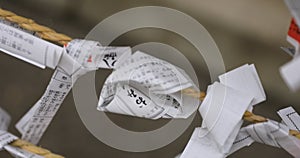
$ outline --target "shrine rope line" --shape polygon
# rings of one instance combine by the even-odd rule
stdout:
[[[35,22],[34,20],[19,16],[14,13],[0,8],[0,18],[1,18],[15,24],[24,29],[30,31],[34,32],[37,36],[45,40],[52,42],[61,46],[65,45],[72,40],[72,38],[68,36],[61,33],[58,33],[54,30],[45,26],[40,25]],[[41,155],[45,156],[47,158],[57,158],[61,157],[61,156],[54,154],[47,150],[33,145],[22,140],[16,140],[16,141],[11,144],[11,145],[16,146],[31,152]],[[256,115],[249,111],[246,111],[243,116],[243,120],[253,123],[259,123],[268,121],[268,119],[262,116]],[[201,99],[199,100],[204,100],[206,94],[203,92],[198,92],[193,89],[188,88],[188,89],[183,90],[182,92],[186,95],[192,96]],[[290,130],[290,135],[294,136],[300,139],[300,132],[294,130]]]

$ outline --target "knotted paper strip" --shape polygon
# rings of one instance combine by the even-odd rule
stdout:
[[[59,108],[65,98],[70,91],[73,85],[79,77],[90,71],[95,70],[99,68],[114,68],[118,63],[120,61],[131,54],[131,49],[128,47],[102,47],[98,42],[81,40],[73,40],[67,47],[64,51],[55,71],[47,88],[44,94],[41,98],[20,121],[16,124],[16,128],[19,130],[22,135],[22,139],[26,140],[34,144],[37,144],[49,125]],[[103,61],[107,59],[107,62]]]
[[[257,142],[276,147],[285,149],[290,154],[295,157],[300,157],[300,140],[299,140],[295,137],[289,135],[289,128],[283,124],[270,120],[266,121],[268,122],[253,124],[246,127],[242,128],[232,148],[231,153],[242,148],[246,146],[248,146],[253,142]]]
[[[229,152],[243,122],[242,119],[244,113],[250,105],[252,100],[253,100],[253,96],[245,94],[237,90],[235,90],[220,83],[217,82],[210,86],[206,97],[201,105],[199,110],[201,115],[203,119],[202,127],[195,130],[192,137],[181,156],[183,158],[199,157],[200,154],[206,157],[212,158],[225,157],[228,152]]]
[[[209,157],[225,157],[232,153],[235,146],[234,141],[239,138],[245,135],[239,134],[242,123],[242,117],[245,111],[248,109],[252,110],[252,106],[265,100],[266,96],[254,65],[249,65],[247,64],[224,74],[219,77],[221,83],[217,82],[207,88],[207,95],[199,109],[201,115],[203,119],[203,123],[201,128],[196,130],[206,134],[199,138],[196,137],[197,134],[193,134],[193,138],[186,147],[182,155],[187,158],[192,157],[197,157],[197,155],[202,154]],[[248,144],[252,143],[250,139],[246,140]],[[211,142],[206,144],[200,141]],[[200,147],[202,152],[198,152]]]
[[[146,54],[139,51],[134,53],[131,57],[126,60],[116,68],[112,74],[108,77],[101,92],[97,110],[106,111],[121,114],[153,119],[164,118],[187,118],[194,112],[195,112],[199,104],[199,100],[196,98],[181,95],[181,90],[192,87],[197,90],[197,89],[193,82],[183,70],[167,62]]]

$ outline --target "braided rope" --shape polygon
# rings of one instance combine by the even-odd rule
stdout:
[[[41,38],[52,42],[57,44],[61,45],[61,46],[66,44],[70,41],[72,40],[69,36],[59,33],[56,32],[52,29],[38,24],[34,22],[34,20],[22,17],[17,15],[12,12],[4,10],[0,8],[0,18],[16,24],[20,27],[26,30],[34,32],[37,36]]]
[[[47,158],[63,158],[65,157],[52,153],[50,153],[52,152],[48,150],[41,147],[35,146],[35,145],[30,143],[23,140],[17,139],[19,140],[16,140],[9,145],[11,145],[15,147],[17,147],[30,152],[44,157]]]
[[[61,46],[66,44],[72,40],[69,36],[59,33],[56,32],[52,29],[45,26],[40,25],[34,22],[34,20],[19,16],[10,11],[4,10],[0,8],[0,18],[3,18],[8,21],[16,24],[22,28],[26,30],[35,32],[37,36],[41,38],[52,42],[61,45]],[[18,140],[14,142],[13,141],[12,145],[37,154],[45,156],[47,158],[60,158],[63,157],[55,154],[53,154],[47,150],[29,143],[22,140]],[[266,122],[268,119],[262,116],[256,115],[249,111],[246,111],[243,116],[243,120],[253,123],[257,123]],[[188,95],[199,99],[199,100],[203,101],[206,95],[204,92],[197,92],[196,90],[189,88],[185,89],[181,91],[186,95]],[[294,136],[299,139],[300,139],[300,132],[294,130],[290,130],[290,135]]]

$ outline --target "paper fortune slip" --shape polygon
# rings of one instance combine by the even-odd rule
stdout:
[[[232,149],[231,153],[242,148],[250,145],[254,142],[258,142],[261,143],[275,147],[282,148],[288,152],[290,154],[295,157],[300,157],[300,140],[293,136],[289,135],[289,128],[285,125],[272,120],[268,120],[267,122],[254,124],[248,126],[243,128],[242,129],[236,139],[232,148]]]
[[[253,64],[251,65],[247,64],[242,66],[224,74],[220,76],[219,77],[221,83],[234,89],[250,95],[254,97],[253,101],[252,101],[251,105],[255,105],[262,102],[266,100],[266,96],[262,85],[258,74],[254,65]]]
[[[76,80],[87,72],[95,70],[99,68],[109,68],[114,69],[118,64],[118,63],[127,58],[131,53],[130,47],[105,47],[101,46],[98,42],[93,41],[79,40],[74,40],[69,43],[65,49],[64,49],[56,69],[44,94],[28,112],[21,119],[16,125],[16,127],[22,135],[22,139],[30,142],[34,144],[37,144],[41,138],[66,97],[70,91]]]
[[[180,158],[196,158],[200,155],[205,155],[205,157],[214,158],[223,158],[229,155],[238,149],[235,144],[235,140],[248,134],[239,132],[243,122],[242,117],[247,109],[252,109],[251,107],[265,100],[265,94],[254,65],[249,65],[247,64],[224,74],[218,77],[222,83],[216,82],[208,87],[207,94],[199,109],[199,111],[203,119],[202,125],[200,128],[196,128],[190,140]],[[248,146],[250,144],[255,140],[250,139],[246,140]]]
[[[196,98],[181,94],[181,90],[188,88],[192,88],[197,89],[193,82],[183,70],[167,62],[141,52],[136,52],[129,58],[117,67],[107,79],[101,92],[97,110],[115,113],[140,117],[152,119],[165,118],[186,118],[196,111],[200,101]]]
[[[203,119],[202,127],[195,130],[192,137],[180,158],[194,158],[199,157],[199,154],[203,155],[210,158],[223,158],[227,154],[228,154],[235,139],[238,133],[243,122],[242,117],[245,111],[248,109],[253,98],[251,95],[244,94],[237,90],[235,90],[220,83],[217,82],[212,85],[209,88],[208,94],[202,103],[199,109],[201,115]]]
[[[291,107],[289,107],[278,111],[279,116],[282,118],[283,123],[279,123],[272,120],[268,120],[267,122],[250,125],[241,129],[233,144],[230,154],[246,146],[250,146],[253,142],[257,142],[276,147],[281,148],[285,150],[290,154],[295,157],[300,157],[300,140],[293,136],[289,135],[290,129],[299,131],[300,119],[299,114]]]
[[[58,63],[60,59],[63,49],[63,48],[46,41],[21,30],[18,29],[0,22],[0,50],[10,55],[32,64],[41,68],[49,67],[50,68],[54,69]]]

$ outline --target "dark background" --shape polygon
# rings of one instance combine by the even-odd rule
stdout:
[[[291,93],[279,75],[279,67],[292,59],[280,49],[280,46],[287,46],[286,35],[291,17],[287,8],[282,0],[247,0],[217,0],[213,1],[207,0],[163,0],[84,0],[54,0],[50,1],[44,0],[35,1],[35,0],[20,1],[0,0],[0,7],[14,12],[20,15],[31,18],[39,23],[76,38],[83,38],[99,22],[109,16],[122,10],[139,6],[153,5],[170,7],[188,14],[205,26],[215,40],[224,58],[226,69],[230,70],[246,63],[255,63],[263,83],[268,98],[266,102],[256,106],[254,112],[279,121],[276,111],[291,104],[300,112],[300,106],[299,93]],[[118,158],[135,157],[141,158],[160,157],[169,158],[173,157],[182,151],[189,139],[194,127],[199,126],[200,116],[195,117],[194,122],[182,136],[168,146],[155,151],[140,153],[131,153],[117,150],[105,145],[92,136],[82,123],[75,109],[72,95],[70,93],[40,143],[44,147],[48,148],[67,157],[75,158],[88,157],[114,157]],[[42,95],[54,70],[49,69],[43,70],[0,52],[0,106],[7,110],[12,116],[11,133],[18,134],[13,126]],[[154,29],[139,29],[128,33],[115,40],[112,45],[126,45],[133,46],[140,43],[152,41],[168,44],[180,50],[192,63],[197,73],[201,88],[205,89],[210,81],[205,63],[196,56],[197,52],[188,42],[177,35],[166,31]],[[260,157],[271,158],[278,157],[291,157],[283,150],[259,144],[255,144],[238,152],[230,157],[241,157],[245,158]],[[152,121],[111,114],[107,114],[113,121],[124,128],[138,131],[156,128],[164,124],[166,120]],[[97,73],[97,78],[102,81],[110,71],[102,71]],[[5,151],[1,151],[0,158],[10,157]],[[102,84],[97,82],[97,89],[100,90]]]

